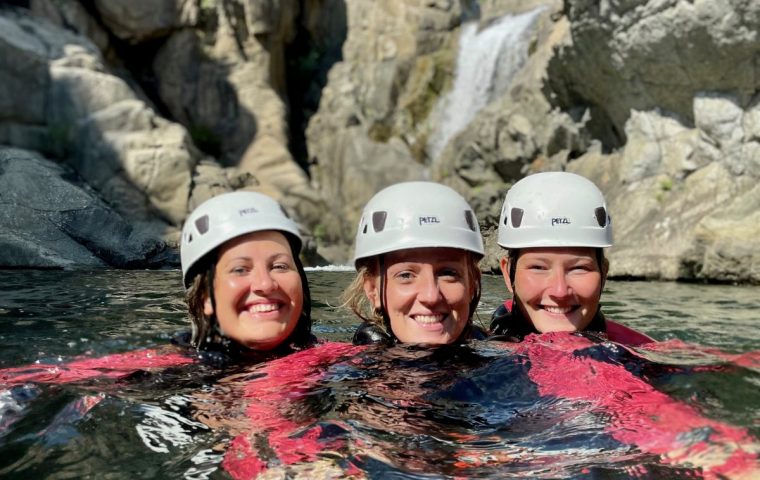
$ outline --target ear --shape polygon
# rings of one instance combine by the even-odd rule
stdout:
[[[210,296],[206,295],[203,303],[204,307],[203,311],[205,315],[209,317],[213,315],[214,311]]]
[[[603,265],[601,267],[601,287],[600,291],[603,291],[606,281],[609,268],[609,260],[605,257],[603,261]]]
[[[367,274],[369,275],[365,276],[363,284],[363,288],[366,296],[374,308],[379,309],[381,306],[380,295],[379,291],[378,286],[377,276]]]
[[[508,290],[511,294],[514,294],[514,290],[510,276],[510,260],[508,256],[503,256],[500,260],[499,265],[500,263],[500,268],[506,286]]]

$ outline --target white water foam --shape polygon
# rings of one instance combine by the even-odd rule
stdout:
[[[524,64],[528,55],[529,34],[538,16],[546,7],[539,7],[524,14],[503,16],[482,30],[478,31],[478,22],[469,22],[462,25],[460,34],[459,47],[454,83],[451,91],[440,100],[434,111],[439,113],[440,120],[427,145],[427,151],[432,159],[437,158],[450,139],[465,127],[483,107],[506,92],[514,76]]]
[[[350,265],[326,265],[328,266],[323,266],[305,267],[304,270],[308,272],[311,271],[341,272],[355,272],[354,266]]]

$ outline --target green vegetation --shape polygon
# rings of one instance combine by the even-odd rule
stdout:
[[[327,232],[326,228],[324,224],[319,223],[314,227],[313,234],[316,241],[318,245],[323,245]]]
[[[656,198],[659,204],[663,204],[667,196],[668,192],[672,191],[674,185],[672,179],[664,175],[659,181],[659,189],[656,194]]]

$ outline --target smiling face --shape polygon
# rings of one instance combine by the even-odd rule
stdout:
[[[595,249],[584,247],[547,247],[543,248],[529,248],[520,250],[515,269],[514,284],[509,278],[509,260],[505,257],[501,259],[501,268],[507,287],[514,295],[517,306],[539,332],[576,331],[584,330],[591,322],[598,309],[605,274],[598,263]]]
[[[270,350],[281,344],[295,329],[303,307],[303,288],[290,245],[282,233],[274,231],[262,231],[241,236],[227,242],[220,247],[214,274],[214,296],[216,313],[209,298],[204,303],[204,313],[209,316],[215,313],[220,327],[225,336],[251,349]]]
[[[470,255],[462,250],[450,248],[419,248],[388,253],[385,258],[385,307],[394,334],[401,342],[423,344],[445,344],[454,342],[462,333],[469,321],[469,305],[475,293],[475,285],[469,270]],[[375,308],[381,308],[380,276],[371,276],[365,279],[364,287],[365,293]]]

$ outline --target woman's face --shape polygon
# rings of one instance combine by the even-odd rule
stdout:
[[[445,344],[454,342],[464,330],[469,320],[469,305],[475,293],[474,281],[469,272],[469,254],[462,250],[450,248],[420,248],[391,252],[385,256],[385,307],[393,333],[401,342],[423,344]],[[381,307],[380,276],[371,276],[365,280],[364,291],[376,309]]]
[[[501,268],[507,287],[515,295],[516,304],[539,332],[576,331],[584,330],[592,320],[597,311],[601,294],[603,281],[606,272],[602,272],[596,256],[596,249],[585,247],[546,247],[521,249],[516,264],[514,284],[509,279],[509,261],[506,257],[501,259]]]
[[[290,245],[282,233],[274,231],[262,231],[240,236],[225,243],[220,247],[218,260],[215,268],[214,285],[215,312],[210,299],[206,299],[203,312],[209,316],[214,313],[225,336],[251,349],[270,350],[281,344],[295,329],[303,308],[303,288]]]

